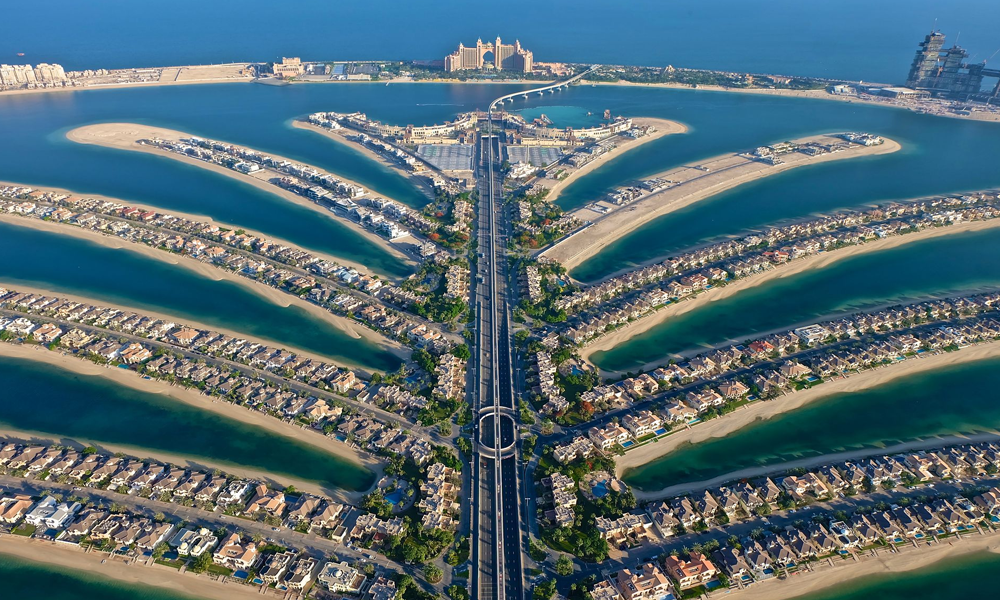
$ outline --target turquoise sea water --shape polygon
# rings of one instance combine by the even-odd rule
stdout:
[[[195,600],[192,596],[178,594],[150,586],[124,583],[100,575],[99,571],[89,572],[52,567],[44,564],[26,560],[7,554],[0,554],[0,577],[3,581],[4,598],[33,598],[49,600],[140,600]]]
[[[556,202],[565,208],[581,206],[619,186],[688,162],[807,135],[853,130],[871,131],[898,141],[904,148],[893,154],[829,162],[798,168],[730,190],[654,220],[617,241],[571,271],[574,278],[591,282],[638,264],[664,258],[681,249],[786,220],[881,202],[1000,186],[1000,174],[992,158],[1000,154],[1000,126],[995,123],[975,123],[916,114],[907,111],[822,100],[809,101],[787,98],[765,98],[715,92],[584,87],[572,92],[574,101],[587,108],[611,108],[616,113],[661,117],[680,121],[692,128],[687,134],[667,136],[619,157],[570,185]]]
[[[748,426],[724,437],[682,447],[664,457],[630,471],[625,475],[628,483],[647,489],[658,489],[677,484],[707,480],[749,467],[778,464],[802,458],[862,448],[881,447],[924,437],[994,430],[1000,426],[1000,405],[996,401],[995,391],[1000,383],[1000,360],[989,359],[923,373],[864,391],[838,394],[818,400],[803,407]]]
[[[943,561],[920,571],[876,575],[855,579],[828,590],[800,597],[796,600],[868,600],[872,598],[883,600],[988,600],[996,597],[995,578],[1000,568],[1000,555],[989,552],[982,552]]]
[[[289,345],[375,370],[394,370],[400,363],[398,358],[368,341],[354,338],[298,306],[282,307],[233,282],[209,279],[183,267],[171,265],[125,249],[111,249],[92,242],[52,232],[30,229],[0,222],[0,281],[15,287],[19,283],[57,292],[81,295],[96,301],[166,312],[171,315],[260,337],[278,346]]]
[[[332,489],[364,490],[372,483],[373,474],[362,467],[340,459],[311,445],[186,404],[178,400],[125,387],[95,375],[82,375],[57,367],[29,360],[0,357],[0,379],[3,383],[3,392],[0,396],[0,427],[45,434],[51,438],[126,445],[190,457],[192,466],[201,460],[241,466],[318,482]]]
[[[964,233],[916,242],[888,250],[843,259],[825,268],[773,280],[668,320],[610,350],[593,354],[592,360],[601,367],[610,370],[631,370],[647,363],[666,360],[672,354],[729,342],[738,343],[762,333],[825,319],[831,316],[892,304],[909,303],[932,296],[963,295],[980,289],[1000,287],[1000,229]]]

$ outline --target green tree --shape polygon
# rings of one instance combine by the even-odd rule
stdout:
[[[434,584],[440,582],[443,577],[443,571],[437,566],[433,564],[427,564],[424,568],[424,576],[428,582]]]
[[[199,556],[189,565],[189,570],[196,573],[202,573],[206,571],[212,563],[212,554],[209,552],[205,552]]]
[[[555,572],[561,576],[568,576],[572,574],[574,570],[574,566],[571,558],[567,555],[561,553],[555,564]]]
[[[556,585],[554,580],[548,579],[534,588],[532,596],[534,600],[549,600],[556,594]]]

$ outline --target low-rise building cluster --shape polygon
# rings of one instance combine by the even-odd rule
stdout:
[[[662,538],[677,535],[700,524],[709,527],[757,518],[775,511],[790,510],[820,501],[828,501],[847,496],[859,496],[899,486],[911,486],[947,480],[986,476],[1000,469],[1000,446],[994,441],[870,457],[776,475],[735,482],[689,496],[676,497],[651,504],[646,508]],[[987,514],[997,506],[975,501],[980,510]],[[988,493],[978,498],[989,499]]]
[[[434,372],[436,384],[433,390],[433,394],[449,400],[454,400],[463,398],[466,386],[466,361],[446,352],[441,356]]]
[[[202,471],[128,456],[104,454],[55,446],[48,446],[7,441],[0,443],[0,468],[7,476],[24,477],[38,482],[47,481],[75,484],[84,488],[106,490],[122,494],[197,507],[208,511],[223,510],[231,514],[268,520],[275,525],[306,531],[326,532],[327,537],[342,539],[346,531],[342,525],[345,506],[329,498],[305,493],[292,497],[261,482],[240,478],[216,471]],[[57,527],[68,523],[79,507],[47,501],[29,519],[29,523]]]
[[[725,272],[727,277],[740,278],[819,251],[881,238],[907,230],[917,229],[957,222],[995,218],[1000,201],[996,193],[983,193],[889,204],[862,211],[848,211],[784,226],[775,227],[734,240],[728,240],[692,250],[658,263],[634,270],[559,298],[555,306],[568,310],[595,305],[669,278],[681,286],[674,290],[678,296],[683,292],[692,293],[698,289],[691,280],[685,284],[679,278],[700,273],[711,281],[718,272],[708,273],[700,270],[713,267]]]
[[[569,408],[569,403],[563,395],[561,388],[555,382],[556,367],[552,362],[551,355],[547,352],[542,351],[535,354],[535,365],[538,376],[538,384],[534,390],[545,401],[541,411],[546,414],[557,414],[563,412]]]
[[[374,299],[354,293],[354,288],[382,300],[402,305],[406,295],[405,291],[378,278],[315,256],[300,250],[241,232],[221,229],[217,225],[173,217],[169,215],[95,199],[81,198],[22,187],[0,187],[0,210],[23,217],[58,221],[115,236],[124,240],[187,256],[279,289],[319,305],[336,314],[350,317],[386,335],[434,347],[445,343],[442,335],[411,318],[387,308]]]
[[[440,463],[434,463],[428,467],[425,480],[419,488],[421,498],[417,506],[423,514],[421,522],[424,529],[437,529],[449,531],[454,531],[457,527],[461,509],[458,499],[461,483],[459,475],[455,470]]]
[[[770,335],[744,344],[716,349],[615,383],[598,386],[580,394],[580,411],[589,414],[632,408],[636,403],[656,397],[666,401],[664,407],[655,413],[631,413],[618,422],[591,429],[588,436],[601,449],[632,446],[632,442],[652,433],[664,434],[668,430],[660,425],[695,422],[710,409],[722,409],[729,403],[779,394],[798,386],[820,384],[823,377],[837,377],[853,371],[908,359],[922,352],[961,347],[1000,337],[1000,323],[990,314],[1000,306],[1000,292],[989,292],[972,296],[930,301],[861,314]],[[863,340],[859,345],[848,340]]]

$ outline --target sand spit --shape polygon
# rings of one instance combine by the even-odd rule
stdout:
[[[139,563],[126,563],[122,558],[109,558],[108,553],[97,551],[86,552],[78,547],[54,542],[44,541],[13,535],[0,536],[0,553],[12,555],[21,559],[77,571],[83,576],[94,576],[105,577],[131,584],[141,584],[192,597],[216,600],[249,600],[262,598],[261,590],[256,587],[235,583],[223,583],[206,575],[197,575],[189,571],[183,573],[171,567],[153,564],[149,566]],[[279,597],[280,592],[265,587],[267,596]]]
[[[854,146],[844,151],[816,156],[794,153],[784,155],[782,164],[771,165],[743,158],[736,153],[714,157],[697,163],[679,166],[651,176],[681,182],[606,213],[583,207],[569,213],[580,220],[591,223],[540,254],[561,263],[570,271],[614,242],[652,220],[744,184],[800,167],[866,156],[882,155],[898,151],[902,146],[890,139],[885,139],[882,144],[875,146]],[[812,142],[825,144],[842,141],[830,135],[820,135],[791,140],[800,145]]]
[[[259,412],[244,408],[225,401],[202,394],[196,390],[172,385],[159,380],[142,378],[138,373],[128,370],[99,365],[70,355],[36,346],[0,343],[0,356],[5,356],[42,362],[79,374],[106,378],[118,384],[141,392],[159,394],[246,424],[262,428],[282,436],[310,445],[346,460],[365,467],[377,473],[381,471],[380,463],[372,457],[361,453],[344,443],[291,423],[284,422]],[[344,495],[353,497],[359,494],[352,493]]]
[[[602,155],[578,169],[574,170],[565,178],[557,181],[550,187],[548,186],[549,180],[544,180],[540,182],[550,189],[545,201],[554,202],[562,192],[574,182],[610,161],[620,157],[633,150],[648,143],[669,135],[686,133],[689,129],[687,125],[674,121],[664,119],[645,117],[637,117],[632,119],[634,126],[654,126],[656,131],[641,138],[633,139],[627,139],[612,151]]]
[[[215,267],[191,257],[170,253],[140,243],[132,244],[112,235],[106,235],[96,231],[64,223],[0,214],[0,222],[22,227],[68,235],[100,244],[109,248],[130,251],[171,265],[185,268],[213,281],[225,281],[237,284],[280,307],[296,306],[325,321],[356,339],[364,339],[404,359],[409,356],[409,352],[398,343],[345,317],[333,313],[304,299],[240,276],[235,273]],[[349,361],[323,358],[345,367],[366,369]],[[131,309],[138,313],[154,314],[145,309]],[[267,344],[283,346],[283,342],[273,341]],[[204,328],[225,332],[213,325]],[[11,287],[24,288],[25,286],[11,284]],[[102,301],[92,301],[96,304],[107,304]],[[58,292],[51,292],[55,295],[67,296]]]
[[[802,391],[792,392],[773,400],[753,402],[727,415],[678,431],[655,442],[644,445],[616,459],[616,471],[620,477],[628,469],[640,466],[667,455],[685,444],[695,444],[714,438],[723,437],[761,420],[765,420],[796,409],[820,399],[840,393],[857,392],[881,386],[895,380],[956,365],[1000,357],[1000,342],[992,341],[954,351],[913,358],[882,367],[853,374],[844,378],[832,380]]]
[[[955,234],[981,231],[1000,227],[1000,218],[980,221],[971,221],[948,226],[925,229],[914,233],[892,236],[863,244],[850,246],[814,255],[788,263],[784,266],[738,280],[723,286],[704,291],[688,300],[669,305],[643,318],[638,319],[598,339],[581,350],[581,356],[587,361],[594,353],[612,349],[672,318],[704,307],[709,304],[729,298],[741,292],[781,278],[790,277],[807,271],[825,268],[839,261],[865,254],[891,249],[907,244]],[[655,369],[666,360],[659,359],[640,366],[641,370]],[[603,376],[612,376],[619,372],[602,370]]]
[[[212,171],[250,185],[321,214],[352,230],[394,257],[408,264],[415,264],[414,260],[391,245],[388,241],[374,233],[358,226],[348,220],[336,217],[330,212],[302,197],[272,184],[265,180],[253,175],[244,175],[216,164],[145,145],[136,144],[139,139],[157,138],[176,141],[192,135],[179,131],[130,123],[104,123],[80,127],[67,132],[66,139],[83,144],[92,144],[112,148],[144,152],[165,157]],[[357,183],[331,172],[335,176],[346,183],[363,187]],[[293,162],[302,162],[281,157],[275,154],[267,153],[272,157]],[[348,261],[337,259],[341,264],[354,265]]]

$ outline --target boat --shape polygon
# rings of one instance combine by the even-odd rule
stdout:
[[[17,56],[22,57],[25,55],[23,52],[19,52],[18,51]]]

